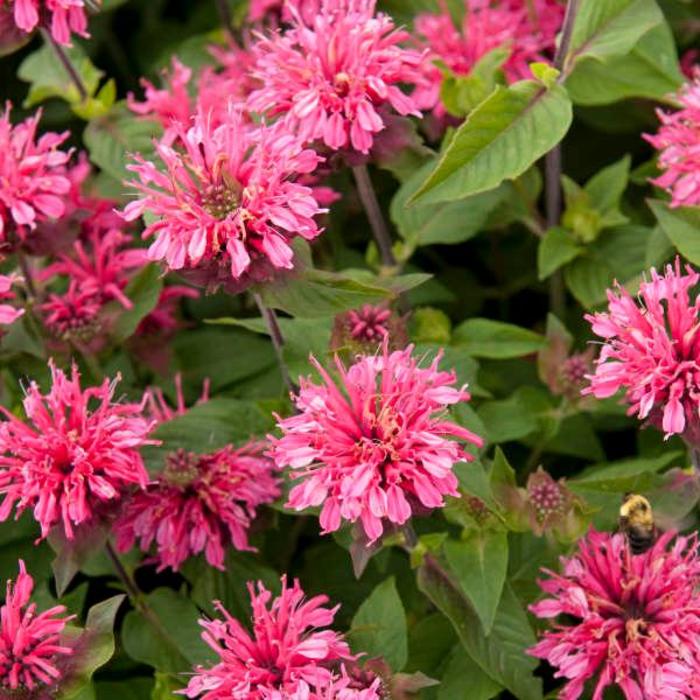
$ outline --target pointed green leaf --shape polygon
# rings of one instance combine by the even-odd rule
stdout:
[[[507,88],[500,87],[470,113],[466,121],[459,127],[436,167],[409,203],[420,202],[424,204],[459,199],[495,188],[505,180],[515,179],[529,168],[533,163],[559,143],[568,130],[572,119],[571,103],[564,89],[558,84],[549,89],[534,81],[521,81]]]
[[[508,549],[507,534],[502,531],[493,531],[473,529],[465,534],[462,540],[448,540],[444,545],[445,556],[460,586],[471,602],[481,622],[484,632],[488,636],[491,631],[505,581],[508,561]]]
[[[543,281],[554,272],[574,259],[583,252],[583,248],[575,241],[567,229],[559,226],[548,230],[539,242],[537,258],[538,278]]]
[[[472,356],[494,359],[501,359],[519,357],[538,351],[544,344],[545,340],[542,336],[524,328],[515,325],[483,318],[473,318],[463,322],[455,330],[453,334],[453,344],[458,346]]]
[[[656,200],[648,200],[649,205],[657,219],[663,231],[673,244],[681,255],[694,264],[700,264],[700,207],[684,207],[670,208],[667,203]]]

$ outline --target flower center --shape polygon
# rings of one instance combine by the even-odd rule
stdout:
[[[166,457],[166,465],[161,478],[168,484],[177,488],[184,489],[191,485],[199,477],[199,471],[198,466],[200,459],[196,454],[187,451],[182,448],[170,453]]]
[[[333,83],[336,94],[340,97],[345,97],[349,94],[350,88],[350,76],[344,72],[340,72],[335,75]]]
[[[202,207],[216,219],[223,219],[236,210],[240,204],[241,186],[236,182],[232,180],[228,182],[222,182],[218,184],[211,184],[205,189],[202,195]]]

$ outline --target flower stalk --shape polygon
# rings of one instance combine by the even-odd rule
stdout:
[[[267,307],[258,293],[253,293],[253,297],[258,308],[267,326],[272,342],[283,381],[290,394],[294,394],[297,388],[291,378],[284,356],[284,338],[281,331],[276,314],[273,309]]]
[[[76,88],[80,97],[80,101],[84,102],[88,99],[89,95],[88,91],[83,81],[68,55],[62,46],[58,43],[50,32],[42,28],[41,32],[45,42],[51,45],[57,57],[63,66],[66,72]]]

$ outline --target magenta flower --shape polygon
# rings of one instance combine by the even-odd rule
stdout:
[[[650,182],[668,191],[671,196],[671,207],[700,205],[700,73],[696,73],[694,79],[684,85],[676,97],[682,108],[672,113],[656,110],[661,126],[655,135],[644,134],[644,138],[659,151],[658,165],[664,173]]]
[[[443,495],[458,496],[457,478],[452,469],[455,462],[470,461],[474,458],[451,436],[480,447],[484,444],[479,436],[445,419],[446,407],[471,398],[465,388],[454,388],[456,373],[438,370],[439,356],[427,367],[421,368],[411,355],[412,347],[390,353],[385,341],[382,354],[362,357],[347,370],[336,358],[340,388],[313,357],[312,362],[324,381],[320,386],[302,377],[300,391],[295,400],[299,414],[278,421],[284,436],[273,440],[273,455],[278,467],[292,467],[292,477],[303,481],[292,489],[287,506],[298,511],[322,505],[320,523],[324,533],[336,531],[343,521],[360,521],[369,541],[376,541],[383,533],[385,519],[397,525],[405,524],[416,507],[434,508],[444,506]]]
[[[384,14],[374,15],[376,0],[324,0],[319,11],[308,24],[296,12],[289,30],[262,39],[253,48],[258,60],[254,73],[263,85],[251,94],[249,104],[252,110],[271,115],[283,115],[288,127],[297,131],[305,142],[321,140],[331,149],[351,148],[365,154],[371,149],[375,135],[386,127],[382,111],[392,109],[402,115],[421,115],[414,100],[400,89],[399,84],[411,85],[423,80],[421,71],[422,53],[398,46],[409,35],[396,29],[390,17]]]
[[[0,302],[11,301],[15,299],[15,294],[10,289],[15,283],[22,279],[14,275],[0,275]],[[19,309],[8,303],[0,303],[0,325],[10,325],[24,314],[24,309]]]
[[[69,136],[68,131],[61,134],[47,133],[36,139],[41,110],[14,127],[10,121],[11,104],[7,102],[5,111],[0,115],[0,219],[0,242],[6,245],[14,245],[17,237],[24,240],[28,232],[34,229],[39,221],[58,218],[64,214],[65,206],[62,196],[69,192],[71,185],[66,175],[66,166],[71,154],[62,151],[58,148]]]
[[[50,18],[50,27],[51,35],[57,43],[64,45],[71,45],[71,32],[83,37],[89,37],[87,26],[86,4],[85,0],[0,0],[0,10],[5,3],[14,8],[14,20],[18,28],[27,33],[31,33]]]
[[[285,22],[291,22],[294,14],[298,13],[307,24],[311,24],[315,15],[320,12],[321,6],[321,0],[251,0],[248,13],[248,19],[252,22],[259,22],[267,19],[271,19],[275,25],[281,20]]]
[[[167,401],[160,387],[148,387],[144,393],[143,402],[144,410],[144,414],[150,417],[158,424],[164,423],[186,414],[188,410],[185,400],[182,384],[182,376],[179,372],[174,379],[176,398],[176,403],[175,407],[171,407]],[[210,380],[206,379],[204,382],[201,394],[196,403],[198,405],[209,402]]]
[[[510,83],[530,77],[529,63],[551,59],[554,50],[556,36],[563,22],[564,5],[556,0],[464,0],[465,10],[461,28],[456,26],[447,8],[438,14],[419,14],[415,20],[415,28],[422,44],[428,47],[430,61],[426,63],[427,85],[421,86],[414,95],[422,110],[435,108],[438,116],[445,115],[440,100],[440,89],[443,74],[434,62],[438,60],[459,76],[468,76],[475,64],[489,52],[498,48],[508,48],[508,56],[503,66],[506,79]]]
[[[592,700],[601,700],[607,686],[616,684],[628,700],[681,700],[698,698],[700,671],[700,596],[697,591],[700,569],[697,538],[675,537],[673,533],[664,533],[651,549],[641,555],[632,555],[623,535],[591,531],[580,544],[579,552],[569,559],[562,558],[563,574],[548,572],[549,578],[538,583],[548,597],[531,606],[530,610],[540,618],[553,618],[564,614],[567,620],[555,625],[528,653],[547,660],[557,670],[556,677],[568,679],[559,696],[564,700],[575,700],[580,697],[588,680],[596,681]]]
[[[223,283],[234,292],[253,282],[269,278],[275,270],[293,268],[292,239],[297,236],[310,240],[322,233],[313,218],[322,211],[309,188],[294,181],[297,176],[314,170],[320,159],[312,150],[302,148],[298,140],[277,127],[253,127],[245,124],[240,111],[232,107],[228,119],[216,128],[201,111],[190,129],[178,128],[177,149],[161,142],[156,148],[165,168],[164,173],[153,163],[139,159],[137,164],[129,166],[139,179],[130,183],[143,195],[125,208],[125,218],[132,221],[147,211],[158,219],[145,228],[144,237],[156,237],[149,250],[151,260],[163,260],[169,268],[187,273],[194,282],[208,287]]]
[[[6,599],[0,610],[0,688],[4,688],[3,697],[16,697],[25,697],[23,690],[32,691],[43,686],[53,686],[61,677],[60,658],[72,654],[73,650],[62,642],[61,635],[66,625],[74,616],[58,617],[66,611],[65,606],[57,606],[37,614],[36,604],[28,603],[34,587],[34,581],[26,571],[24,562],[20,559],[18,576],[14,585],[11,580],[7,580]]]
[[[77,282],[71,281],[66,291],[62,294],[50,293],[47,300],[38,306],[44,325],[54,338],[64,341],[76,341],[80,343],[91,342],[101,330],[100,317],[102,306],[99,297],[95,295],[93,290],[82,290]]]
[[[582,393],[591,394],[600,399],[612,396],[620,389],[625,389],[630,415],[636,415],[662,429],[667,437],[677,433],[693,444],[700,438],[700,374],[696,358],[700,352],[699,317],[700,303],[697,297],[691,302],[689,291],[700,281],[700,276],[688,265],[683,275],[678,258],[674,267],[668,265],[663,276],[651,269],[651,281],[642,282],[639,291],[639,306],[626,290],[618,285],[616,291],[608,290],[609,311],[586,316],[594,333],[605,340],[598,359],[595,374],[587,376],[591,383]]]
[[[391,317],[391,312],[388,308],[381,306],[373,306],[368,304],[357,310],[351,310],[348,314],[348,323],[350,327],[350,334],[353,339],[358,340],[363,340],[369,342],[374,341],[381,342],[389,333],[388,323]]]
[[[119,501],[125,490],[134,485],[144,488],[149,480],[137,448],[147,444],[159,444],[147,438],[153,423],[143,418],[140,405],[112,402],[118,378],[114,381],[106,380],[99,386],[82,390],[78,371],[74,365],[70,377],[49,361],[53,387],[44,395],[35,381],[30,384],[23,402],[27,422],[22,421],[4,407],[0,408],[7,420],[0,424],[0,494],[5,495],[0,510],[0,521],[6,520],[16,504],[18,516],[30,506],[41,527],[42,537],[46,537],[52,527],[61,524],[68,540],[74,537],[74,527],[89,522],[103,505]]]
[[[135,493],[125,506],[115,526],[118,549],[128,552],[137,540],[141,549],[147,552],[154,542],[159,571],[169,567],[176,571],[188,557],[204,552],[209,564],[224,571],[225,546],[230,543],[239,551],[257,551],[248,544],[248,531],[261,505],[274,501],[279,495],[278,479],[273,475],[274,464],[265,457],[260,444],[250,444],[237,450],[229,446],[205,456],[180,450],[167,455],[165,468],[161,475],[143,491]]]
[[[147,336],[160,335],[165,340],[169,339],[173,333],[184,325],[178,317],[179,303],[181,299],[188,298],[194,299],[199,298],[200,294],[198,290],[181,285],[167,285],[161,292],[155,308],[143,318],[136,330],[136,334],[140,336]]]
[[[324,594],[306,600],[298,582],[288,588],[286,577],[282,577],[282,592],[275,599],[260,581],[257,585],[257,593],[252,583],[248,584],[252,605],[252,634],[226,611],[220,602],[214,603],[224,619],[200,620],[205,631],[202,637],[221,659],[212,668],[198,666],[184,693],[190,698],[205,700],[229,700],[234,697],[249,700],[281,700],[285,698],[300,700],[380,700],[379,682],[374,680],[369,688],[350,690],[351,682],[341,665],[355,660],[341,634],[325,628],[332,624],[337,608],[324,607],[329,600]]]

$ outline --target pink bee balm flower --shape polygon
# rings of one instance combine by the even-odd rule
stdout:
[[[331,149],[351,148],[365,154],[371,149],[376,134],[386,127],[382,110],[391,108],[402,115],[421,115],[414,100],[400,89],[399,84],[413,84],[423,79],[421,73],[422,53],[398,45],[409,36],[405,32],[396,30],[390,16],[375,13],[375,0],[324,0],[320,10],[308,24],[295,11],[292,26],[285,32],[262,38],[254,48],[258,60],[254,73],[263,86],[251,94],[249,104],[252,110],[273,115],[284,114],[285,123],[307,142],[321,140]]]
[[[306,600],[297,580],[290,588],[282,576],[282,592],[275,599],[260,581],[257,585],[257,593],[252,583],[248,584],[252,605],[252,634],[226,611],[219,601],[214,604],[224,619],[200,620],[204,631],[202,638],[221,659],[211,668],[198,666],[184,693],[187,697],[205,700],[283,700],[326,700],[332,698],[352,700],[380,700],[381,694],[377,692],[363,694],[331,694],[336,683],[347,689],[350,680],[342,670],[342,663],[355,661],[342,635],[327,628],[333,621],[337,608],[326,608],[327,598],[324,594]]]
[[[23,403],[28,422],[22,421],[4,407],[0,407],[7,420],[0,424],[0,494],[5,495],[0,510],[0,521],[6,521],[16,503],[18,516],[30,506],[45,538],[51,528],[61,524],[68,540],[73,538],[74,527],[90,521],[104,503],[119,501],[124,490],[134,485],[144,488],[149,480],[138,449],[145,444],[159,444],[147,438],[153,423],[142,417],[140,405],[112,402],[118,378],[112,382],[105,380],[101,385],[82,390],[76,366],[68,377],[49,360],[53,387],[44,395],[34,381],[30,385]]]
[[[14,8],[14,20],[18,28],[27,33],[33,32],[38,26],[50,17],[50,27],[51,35],[58,44],[71,45],[71,32],[83,37],[89,37],[87,26],[86,4],[85,0],[0,0],[0,9],[5,3]]]
[[[198,455],[182,450],[167,455],[165,471],[145,490],[134,494],[123,509],[115,528],[118,549],[128,551],[137,540],[142,550],[147,552],[154,542],[159,571],[169,567],[176,571],[188,557],[204,552],[209,564],[224,571],[225,546],[230,542],[239,551],[257,551],[248,544],[248,532],[259,506],[272,502],[279,496],[278,480],[273,474],[274,464],[262,454],[261,444],[251,444],[239,449],[229,446],[208,455]]]
[[[658,164],[663,174],[650,182],[671,193],[671,207],[700,205],[700,73],[696,73],[694,79],[684,85],[676,97],[682,108],[672,113],[656,110],[661,126],[655,135],[643,135],[659,152]]]
[[[440,89],[443,74],[434,62],[439,60],[458,76],[467,76],[476,63],[488,53],[497,48],[507,49],[508,55],[502,68],[509,83],[530,77],[529,63],[548,60],[554,52],[556,36],[563,22],[564,5],[556,0],[464,0],[464,17],[460,28],[456,26],[446,6],[440,14],[421,14],[416,17],[415,28],[420,40],[429,48],[431,61],[426,64],[427,86],[419,88],[415,96],[422,109],[437,107],[438,116],[444,114],[444,109],[440,103]]]
[[[8,579],[5,602],[0,609],[0,686],[3,697],[29,697],[25,692],[48,686],[53,686],[61,677],[61,658],[72,654],[73,650],[62,642],[61,635],[66,625],[74,616],[60,617],[67,609],[63,606],[56,606],[38,614],[36,604],[29,603],[35,582],[26,571],[24,562],[20,559],[18,576],[15,583]],[[40,697],[53,697],[53,692]]]
[[[700,596],[697,591],[700,569],[696,537],[674,537],[673,533],[664,533],[650,550],[640,555],[632,555],[623,535],[591,531],[581,543],[577,554],[568,559],[562,558],[563,574],[548,572],[549,578],[539,582],[547,597],[529,608],[539,618],[553,618],[565,614],[567,620],[555,625],[528,653],[546,660],[557,670],[555,676],[568,680],[559,696],[564,700],[575,700],[580,697],[587,681],[595,681],[593,700],[601,700],[607,687],[616,684],[628,700],[674,700],[697,699],[700,695]]]
[[[66,165],[70,158],[70,153],[63,152],[58,148],[68,137],[68,131],[61,134],[47,133],[36,139],[41,110],[14,127],[10,122],[11,105],[8,101],[5,111],[0,115],[0,222],[0,242],[12,246],[17,238],[24,239],[29,231],[34,229],[39,221],[58,218],[63,215],[65,208],[63,196],[71,190],[71,184],[66,175]]]
[[[143,196],[127,206],[124,215],[127,220],[134,220],[147,211],[158,219],[145,228],[144,237],[156,237],[149,250],[151,260],[163,260],[169,268],[187,273],[194,283],[212,286],[223,283],[232,291],[239,291],[252,282],[268,279],[276,269],[291,269],[293,265],[292,239],[297,236],[310,240],[322,233],[313,218],[322,211],[309,188],[294,181],[297,176],[314,170],[320,159],[312,150],[302,148],[299,140],[277,127],[253,127],[244,122],[240,111],[231,107],[229,118],[217,127],[200,111],[190,129],[178,128],[177,148],[161,143],[156,148],[167,172],[162,172],[153,163],[139,159],[137,164],[129,166],[139,179],[130,183]]]
[[[674,267],[668,265],[663,276],[651,269],[651,281],[641,282],[638,305],[628,292],[618,285],[616,291],[608,290],[609,311],[586,316],[594,333],[605,340],[598,359],[595,374],[587,376],[591,383],[582,393],[591,394],[600,399],[612,396],[620,389],[625,389],[627,401],[630,405],[628,413],[649,420],[667,435],[678,434],[693,444],[700,438],[700,370],[697,359],[700,348],[699,324],[700,302],[697,297],[691,302],[690,291],[700,280],[700,276],[688,265],[683,275],[678,258]]]
[[[10,325],[24,314],[24,309],[18,309],[11,304],[5,303],[0,303],[0,325]],[[10,289],[15,283],[22,279],[14,275],[0,275],[0,301],[10,301],[15,299],[15,294]]]
[[[295,401],[299,414],[278,421],[284,436],[273,441],[273,456],[278,466],[299,470],[291,477],[304,480],[292,489],[287,506],[299,510],[323,505],[319,520],[325,534],[337,530],[343,520],[360,521],[369,541],[376,541],[383,533],[385,519],[397,525],[405,524],[415,506],[434,508],[444,506],[443,495],[458,496],[457,478],[451,469],[456,462],[473,460],[473,456],[450,437],[455,437],[480,447],[484,444],[479,436],[445,419],[445,408],[471,398],[465,388],[455,388],[456,374],[438,370],[439,356],[427,367],[421,368],[411,355],[412,347],[390,353],[386,342],[380,355],[362,357],[348,369],[336,358],[340,388],[315,359],[311,360],[325,383],[319,385],[301,377],[301,389]]]
[[[280,19],[286,22],[292,21],[293,13],[295,13],[302,17],[305,23],[312,24],[314,16],[320,12],[321,4],[321,0],[251,0],[248,15],[248,19],[252,22],[258,22],[267,19],[271,19],[277,23]]]
[[[66,292],[62,294],[50,293],[47,300],[37,307],[43,316],[43,323],[54,338],[64,341],[90,342],[95,337],[101,329],[99,317],[102,310],[102,305],[98,296],[91,290],[82,290],[77,282],[71,281]]]

